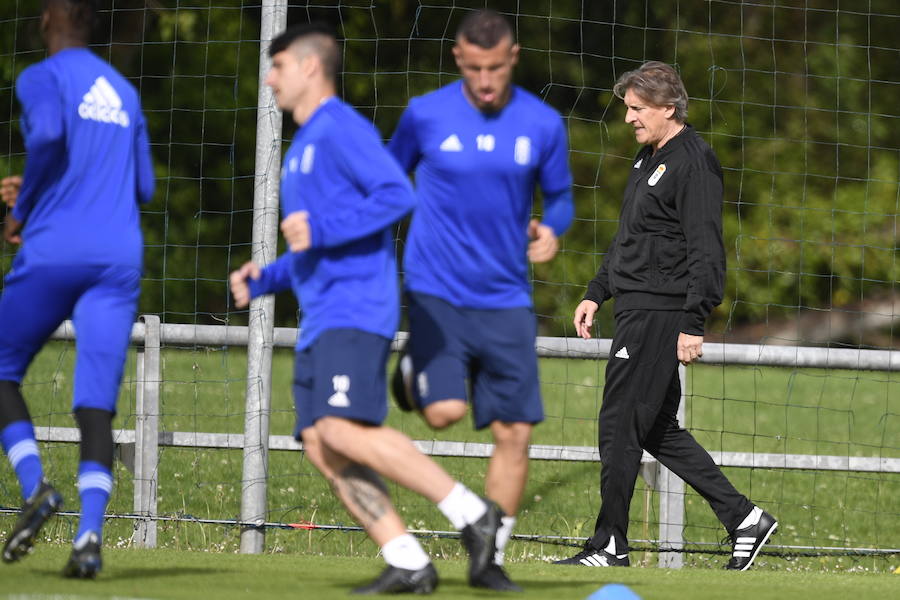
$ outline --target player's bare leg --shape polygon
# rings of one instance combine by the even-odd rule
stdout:
[[[423,417],[430,426],[435,429],[443,429],[461,420],[466,416],[468,409],[467,403],[461,399],[446,399],[427,405],[422,411]]]
[[[485,492],[487,497],[498,504],[503,513],[497,535],[493,564],[485,576],[491,582],[484,587],[511,591],[519,589],[500,568],[503,564],[505,547],[511,535],[528,475],[528,448],[533,425],[526,423],[511,423],[493,422],[491,428],[495,443],[495,448],[489,463],[485,484]],[[423,415],[427,423],[435,429],[442,429],[462,419],[467,413],[467,403],[459,399],[447,399],[430,404],[423,409]]]
[[[377,473],[421,495],[434,503],[462,534],[461,540],[470,557],[469,576],[470,586],[494,589],[513,589],[505,577],[497,578],[498,568],[493,563],[496,547],[496,535],[501,523],[501,510],[491,502],[486,502],[449,476],[439,465],[419,451],[407,436],[391,428],[366,425],[338,417],[325,416],[317,421],[315,427],[321,439],[326,466],[335,474],[336,490],[343,494],[355,493],[357,499],[366,496],[371,514],[363,515],[374,527],[372,533],[388,539],[396,533],[396,525],[387,520],[380,522],[387,513],[378,513],[382,507],[373,483],[364,486],[361,480]],[[389,582],[397,578],[388,570],[368,589],[384,591],[387,587],[385,580]],[[346,465],[331,458],[333,452],[358,468],[348,470]],[[415,541],[407,535],[407,546]],[[387,546],[382,546],[387,561]]]
[[[329,473],[328,478],[334,492],[354,518],[367,532],[375,543],[382,546],[392,539],[406,533],[406,528],[392,505],[387,488],[377,474],[370,468],[351,461],[323,445],[320,454],[325,470]]]
[[[486,478],[486,492],[489,498],[497,502],[507,515],[513,516],[517,514],[528,476],[528,454],[532,425],[528,423],[503,423],[495,420],[490,426],[494,438],[495,448],[489,463]]]
[[[428,556],[414,538],[408,534],[403,522],[392,505],[387,488],[377,474],[370,468],[351,461],[334,451],[326,444],[318,448],[324,473],[330,473],[329,481],[335,494],[368,535],[381,549],[388,566],[373,583],[354,589],[354,594],[411,593],[423,594],[433,592],[438,583],[437,574]]]
[[[388,479],[421,495],[434,503],[438,503],[448,495],[455,485],[455,481],[439,465],[419,451],[408,436],[392,428],[367,425],[341,418],[327,416],[318,420],[315,427],[324,445],[352,461],[368,467]]]
[[[489,462],[486,478],[486,494],[500,506],[505,513],[498,534],[495,562],[499,565],[503,564],[506,545],[512,533],[528,477],[528,450],[533,426],[528,423],[505,423],[497,421],[490,424],[496,447]]]
[[[316,427],[306,427],[301,432],[304,453],[309,461],[328,481],[332,481],[333,472],[325,461],[320,437],[315,428]]]

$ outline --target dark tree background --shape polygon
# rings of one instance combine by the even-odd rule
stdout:
[[[897,222],[900,203],[900,109],[898,87],[900,6],[893,0],[875,0],[850,8],[836,0],[680,1],[511,0],[507,1],[291,1],[288,23],[317,19],[331,22],[345,41],[341,94],[375,122],[387,140],[409,98],[457,78],[451,52],[456,24],[468,9],[487,6],[509,15],[524,51],[515,81],[558,109],[567,122],[575,183],[576,221],[562,241],[563,253],[551,264],[532,268],[542,334],[571,335],[570,316],[614,232],[622,191],[637,147],[610,88],[620,74],[651,58],[676,64],[690,93],[690,120],[716,150],[726,174],[725,236],[729,267],[726,299],[714,315],[710,335],[733,340],[895,346],[894,324],[899,316]],[[167,322],[242,323],[245,316],[228,305],[227,273],[249,258],[258,76],[260,1],[227,0],[105,0],[93,49],[120,69],[139,88],[151,131],[158,183],[157,196],[142,217],[148,247],[141,311],[157,313]],[[0,8],[0,175],[21,172],[24,162],[13,83],[20,70],[44,57],[38,34],[39,0],[8,0]],[[296,305],[287,295],[277,302],[279,325],[296,325]],[[600,334],[610,334],[608,305],[602,311]],[[7,268],[15,248],[2,246],[2,267]],[[294,128],[286,122],[283,136],[289,140]]]

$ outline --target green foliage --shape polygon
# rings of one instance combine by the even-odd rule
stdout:
[[[551,265],[534,265],[535,299],[542,334],[571,334],[570,317],[614,233],[624,183],[637,147],[611,88],[617,76],[651,58],[671,62],[680,70],[690,96],[690,120],[716,150],[726,174],[724,228],[729,267],[725,303],[714,315],[714,333],[807,309],[844,308],[897,293],[898,147],[896,5],[882,0],[849,12],[829,0],[810,8],[799,3],[679,2],[647,10],[643,2],[549,2],[545,0],[336,2],[292,3],[287,20],[323,19],[335,24],[345,43],[340,93],[374,121],[388,139],[408,99],[457,78],[451,52],[455,25],[467,9],[487,5],[511,15],[523,50],[516,81],[558,109],[567,123],[575,185],[576,221],[562,241],[563,251]],[[139,87],[150,126],[159,185],[157,197],[144,214],[147,266],[141,310],[161,314],[166,321],[219,322],[244,319],[228,307],[227,273],[249,257],[259,56],[260,7],[237,1],[116,0],[113,13],[104,11],[95,50],[110,60]],[[0,110],[0,136],[7,145],[0,157],[0,174],[22,171],[23,157],[12,83],[23,67],[44,57],[36,31],[40,0],[16,0],[0,6]],[[296,323],[294,302],[288,297],[278,303],[278,324]],[[2,267],[14,250],[4,245]],[[285,140],[295,128],[285,123]]]

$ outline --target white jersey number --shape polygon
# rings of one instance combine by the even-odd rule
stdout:
[[[495,139],[493,135],[489,134],[481,134],[476,137],[476,146],[479,151],[492,152],[495,147]]]

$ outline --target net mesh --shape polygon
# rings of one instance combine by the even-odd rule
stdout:
[[[383,2],[289,2],[288,23],[317,19],[333,23],[344,42],[340,93],[389,136],[409,99],[458,78],[451,52],[456,24],[468,11],[486,6],[504,13],[513,23],[522,51],[515,81],[560,111],[568,129],[577,217],[553,263],[531,267],[541,335],[572,336],[571,315],[616,229],[620,199],[637,148],[611,87],[618,76],[648,60],[665,60],[678,68],[690,95],[690,121],[715,150],[725,172],[724,234],[728,261],[726,297],[708,325],[707,341],[880,349],[895,349],[898,314],[897,214],[900,207],[900,113],[896,106],[899,8],[892,0],[849,3],[836,0],[668,2],[453,1]],[[250,256],[261,3],[236,0],[106,0],[92,48],[122,71],[140,91],[150,130],[158,180],[157,196],[142,214],[147,247],[141,311],[160,315],[164,323],[245,324],[246,314],[228,303],[227,275]],[[897,417],[900,400],[896,373],[702,365],[688,369],[685,424],[709,450],[895,459],[900,457]],[[735,486],[782,521],[782,556],[842,547],[844,554],[897,547],[898,474],[807,469],[726,468]],[[246,369],[244,350],[220,347],[179,347],[164,350],[161,419],[165,431],[242,432]],[[171,517],[237,519],[241,482],[239,451],[163,447],[160,462],[160,512]],[[516,532],[549,540],[590,535],[599,501],[597,463],[535,462]],[[534,443],[593,447],[603,382],[603,362],[553,359],[540,363],[547,421],[536,429]],[[13,0],[0,8],[0,175],[20,173],[25,162],[13,82],[23,68],[45,57],[38,34],[39,0]],[[336,526],[353,525],[309,463],[294,453],[271,453],[268,521]],[[54,342],[40,355],[23,388],[38,425],[74,426],[68,414],[74,346]],[[271,548],[373,552],[359,533],[339,537],[333,529],[271,533]],[[701,497],[686,491],[685,549],[700,553],[725,549],[717,543],[723,531]],[[162,523],[161,543],[232,549],[237,545],[237,527]],[[289,435],[293,424],[290,351],[275,352],[272,434]],[[638,547],[658,549],[658,496],[640,481],[632,507],[631,538]],[[489,435],[465,424],[435,435],[413,415],[392,414],[388,422],[416,438],[489,443]],[[397,487],[391,490],[409,527],[443,532],[448,526],[427,502]],[[441,458],[450,473],[480,491],[486,463],[480,458]],[[74,498],[74,448],[50,444],[44,454]],[[112,511],[131,511],[130,474],[119,466]],[[133,426],[134,382],[126,375],[116,428]],[[564,555],[566,547],[514,543],[512,556]],[[0,477],[0,505],[17,506],[17,488],[8,469]],[[287,296],[276,302],[278,325],[296,326],[296,304]],[[604,305],[597,320],[599,337],[612,336],[612,307]],[[0,263],[7,272],[16,248],[3,242]],[[285,118],[284,139],[288,141],[295,127]],[[127,522],[118,537],[128,544]]]

